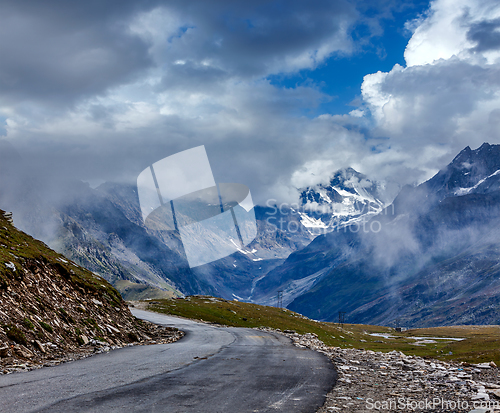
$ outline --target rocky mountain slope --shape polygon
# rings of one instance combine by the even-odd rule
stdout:
[[[281,283],[281,289],[308,278],[316,278],[310,289],[291,301],[288,307],[315,319],[336,320],[339,311],[345,311],[349,321],[389,325],[399,318],[401,323],[416,326],[499,323],[498,312],[500,304],[499,262],[500,240],[500,146],[485,144],[476,150],[465,148],[449,165],[430,180],[416,187],[405,187],[389,207],[370,221],[364,230],[351,231],[350,228],[318,237],[306,248],[289,256],[283,265],[270,272],[271,282],[264,279],[256,287],[263,295],[277,283]]]
[[[162,248],[170,249],[169,273],[164,273],[163,277],[169,279],[171,283],[187,294],[209,293],[225,298],[250,299],[254,283],[264,274],[281,263],[292,252],[302,248],[314,238],[299,222],[300,216],[288,208],[282,208],[255,206],[254,210],[257,224],[257,235],[254,241],[247,246],[232,254],[220,260],[194,268],[189,268],[179,236],[174,231],[157,231],[144,227],[135,187],[130,185],[106,183],[96,188],[96,192],[111,202],[130,222],[144,229],[146,234],[162,244]],[[158,268],[161,272],[166,266],[164,262],[154,257],[150,260],[151,268]],[[145,253],[137,243],[130,248],[138,257]],[[175,273],[175,267],[182,271],[180,275]],[[289,228],[300,229],[297,231],[289,231]]]
[[[133,317],[119,293],[107,281],[70,261],[62,255],[51,250],[41,242],[16,229],[11,222],[9,215],[0,210],[0,372],[6,373],[16,370],[36,367],[42,365],[49,365],[131,343],[144,342],[152,339],[168,341],[177,340],[179,333],[167,328],[160,328]]]
[[[20,229],[45,242],[52,248],[79,264],[101,276],[117,287],[126,299],[133,299],[150,297],[159,298],[185,294],[207,293],[228,298],[250,299],[255,281],[283,261],[290,253],[304,247],[314,237],[307,231],[294,231],[300,226],[299,217],[288,210],[265,207],[255,207],[258,230],[257,238],[252,244],[225,258],[193,269],[189,267],[179,235],[172,231],[156,231],[146,227],[143,222],[136,185],[106,183],[94,189],[81,182],[69,182],[59,178],[49,179],[42,173],[30,169],[12,148],[0,145],[0,206],[14,212],[14,221]]]

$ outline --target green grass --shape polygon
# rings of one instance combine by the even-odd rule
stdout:
[[[24,318],[23,323],[25,327],[31,330],[34,330],[35,328],[34,324],[27,318]]]
[[[62,255],[50,249],[42,242],[33,238],[14,227],[4,216],[2,210],[0,210],[0,289],[6,289],[13,280],[22,280],[24,272],[22,266],[29,270],[34,260],[40,261],[53,269],[63,277],[78,288],[94,295],[94,293],[106,298],[109,302],[116,306],[120,306],[122,299],[118,291],[114,288],[108,282],[85,269],[70,262]],[[13,263],[15,269],[11,268]]]
[[[341,327],[334,323],[316,322],[289,310],[203,296],[192,296],[185,299],[148,300],[148,310],[237,327],[267,327],[283,330],[293,330],[300,334],[315,333],[326,345],[347,348],[354,348],[386,352],[394,350],[401,351],[406,354],[448,360],[465,361],[474,363],[494,360],[500,366],[500,326],[464,326],[415,329],[399,333],[389,327],[353,324],[345,324]],[[416,345],[416,340],[409,338],[413,336],[429,337],[466,338],[462,341],[438,340],[434,343]],[[371,337],[371,333],[391,334],[394,338]]]
[[[75,324],[75,322],[73,318],[68,314],[64,308],[60,308],[58,309],[61,316],[66,322],[73,324]]]

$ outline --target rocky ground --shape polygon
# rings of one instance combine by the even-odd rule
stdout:
[[[307,347],[325,354],[333,361],[338,373],[338,382],[328,395],[325,404],[317,413],[349,412],[395,411],[400,412],[410,411],[429,412],[469,412],[475,409],[479,412],[500,411],[500,381],[499,370],[493,362],[475,365],[464,363],[451,363],[411,356],[395,351],[386,353],[326,346],[313,334],[300,335],[292,332],[283,333],[293,340],[294,344],[300,347]]]
[[[13,372],[53,365],[128,345],[162,343],[172,342],[182,337],[183,333],[171,328],[161,327],[135,318],[118,292],[107,281],[76,264],[14,227],[10,215],[0,210],[0,374],[8,374]]]
[[[97,354],[128,346],[172,343],[184,336],[183,332],[172,328],[159,326],[142,320],[136,331],[135,341],[127,343],[103,339],[90,339],[84,344],[70,347],[64,346],[59,346],[52,342],[37,341],[37,345],[38,349],[34,351],[21,344],[15,344],[5,343],[0,349],[0,374],[8,374],[16,372],[27,371],[43,367],[52,366],[88,357]]]

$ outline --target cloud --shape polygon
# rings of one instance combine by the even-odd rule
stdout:
[[[446,60],[455,56],[461,59],[471,59],[471,52],[478,51],[486,52],[492,49],[489,47],[485,48],[475,44],[479,41],[486,41],[485,35],[489,33],[489,42],[491,42],[496,19],[500,18],[500,8],[496,2],[491,0],[436,0],[431,3],[427,16],[418,19],[407,27],[413,26],[414,30],[413,35],[408,44],[405,51],[405,59],[408,67],[418,65],[432,64],[442,59]],[[500,56],[498,52],[484,53],[478,57],[478,62],[485,58],[490,64]]]
[[[55,1],[49,0],[43,3],[26,1],[2,1],[2,12],[0,16],[0,78],[0,106],[33,103],[47,105],[66,105],[71,104],[82,98],[104,93],[108,88],[129,82],[152,64],[148,54],[148,44],[128,30],[126,23],[137,7],[133,1],[92,2],[85,5],[73,2]]]
[[[26,102],[70,104],[86,98],[105,95],[109,89],[132,83],[137,80],[154,81],[156,75],[163,80],[159,88],[185,87],[189,84],[191,88],[204,87],[223,78],[253,76],[261,77],[271,73],[311,68],[321,63],[334,52],[348,52],[351,44],[348,30],[358,16],[353,6],[344,0],[331,1],[321,0],[305,3],[294,0],[285,4],[280,1],[193,1],[189,2],[157,1],[119,1],[80,3],[49,0],[43,3],[24,1],[4,1],[0,18],[0,94],[0,104],[7,105]]]
[[[489,20],[484,20],[474,24],[473,23],[467,33],[467,39],[472,42],[476,43],[476,46],[472,50],[476,52],[482,52],[500,49],[500,18]]]
[[[75,177],[85,176],[87,180],[118,180],[133,181],[142,170],[150,164],[175,153],[198,145],[205,145],[217,182],[241,182],[250,187],[258,202],[263,202],[270,197],[289,197],[290,176],[308,162],[324,162],[323,173],[328,174],[356,159],[363,147],[363,137],[358,133],[339,125],[331,115],[312,120],[300,115],[302,108],[314,106],[326,96],[311,88],[277,89],[266,80],[249,83],[233,83],[214,93],[190,94],[182,89],[170,91],[158,104],[143,102],[123,103],[120,97],[89,103],[70,114],[41,123],[31,130],[26,124],[11,121],[9,135],[13,142],[24,149],[24,156],[31,164],[59,176],[62,170]]]
[[[179,2],[166,2],[154,10],[140,14],[132,23],[132,31],[152,41],[152,53],[156,60],[164,62],[167,66],[166,77],[171,77],[170,69],[178,62],[189,62],[192,66],[180,65],[176,68],[179,74],[182,68],[188,69],[201,65],[218,69],[231,76],[244,77],[261,77],[272,73],[291,72],[306,68],[314,68],[335,52],[349,52],[352,42],[348,32],[358,16],[352,3],[340,0],[334,1],[318,0],[306,3],[298,0],[283,1],[216,1],[208,2],[199,0],[190,2],[189,6]],[[179,22],[177,31],[169,36],[157,35],[172,24],[172,20]]]
[[[0,20],[0,38],[12,40],[0,43],[0,54],[9,58],[0,60],[0,115],[6,118],[7,137],[32,165],[36,165],[49,176],[67,176],[91,181],[114,180],[133,180],[147,165],[181,150],[205,144],[219,181],[248,183],[257,197],[288,184],[293,171],[334,144],[335,137],[325,143],[321,139],[332,134],[349,135],[349,130],[330,121],[312,120],[304,116],[305,111],[331,99],[313,85],[286,89],[273,86],[267,79],[268,75],[315,68],[334,54],[347,54],[352,51],[353,41],[349,32],[360,16],[352,3],[342,0],[289,1],[285,3],[280,0],[188,2],[159,1],[90,3],[60,2],[53,0],[41,4],[30,2],[6,2]]]
[[[409,154],[419,159],[421,153],[426,153],[426,161],[417,163],[411,162],[407,165],[417,169],[411,174],[426,179],[451,160],[453,156],[466,146],[478,146],[485,141],[492,143],[500,142],[500,132],[497,113],[500,106],[500,51],[497,46],[497,29],[500,16],[500,5],[496,1],[437,0],[432,2],[428,13],[407,26],[413,28],[413,34],[405,51],[406,67],[397,65],[389,72],[379,72],[365,76],[362,88],[363,106],[371,114],[374,125],[370,135],[386,138],[386,146],[390,152]]]
[[[405,52],[407,67],[395,66],[392,71],[373,73],[365,77],[359,106],[348,115],[323,114],[311,119],[311,110],[333,99],[312,82],[288,88],[275,86],[268,80],[273,75],[285,75],[307,69],[314,70],[333,58],[342,58],[360,50],[372,35],[381,34],[380,18],[388,18],[398,2],[382,1],[372,7],[342,0],[288,1],[156,1],[62,2],[50,0],[44,2],[4,1],[0,23],[0,120],[6,119],[0,129],[29,162],[50,176],[65,176],[95,182],[110,180],[132,181],[148,165],[181,150],[205,144],[217,182],[240,182],[249,186],[258,203],[273,197],[291,201],[299,187],[325,181],[339,168],[351,166],[373,178],[391,178],[401,183],[424,180],[451,159],[464,146],[499,140],[498,49],[497,45],[498,7],[493,1],[439,0],[432,3],[429,12],[407,26],[414,31]],[[361,23],[369,28],[369,34],[353,41],[352,29]]]

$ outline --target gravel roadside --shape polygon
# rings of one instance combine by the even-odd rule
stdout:
[[[296,346],[309,348],[327,355],[338,371],[338,381],[327,397],[325,403],[316,413],[389,411],[406,412],[469,412],[475,409],[479,412],[500,412],[500,381],[499,370],[494,363],[485,363],[474,365],[463,363],[452,363],[406,355],[398,351],[386,353],[336,347],[328,347],[313,334],[300,335],[293,332],[283,332]]]

